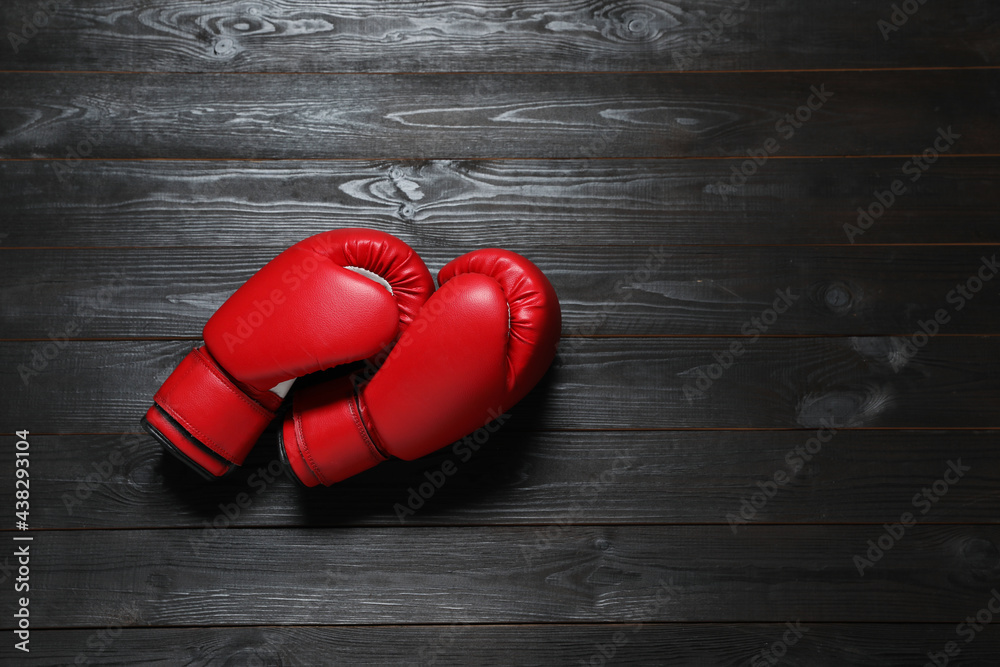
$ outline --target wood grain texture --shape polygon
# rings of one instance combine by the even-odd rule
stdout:
[[[717,184],[730,179],[740,160],[547,160],[379,162],[375,161],[283,162],[85,161],[63,171],[50,161],[0,162],[0,206],[5,211],[3,249],[21,246],[246,246],[283,248],[304,237],[338,226],[368,226],[391,232],[424,250],[434,247],[534,245],[766,244],[1000,243],[1000,229],[995,216],[1000,185],[1000,158],[943,158],[915,183],[901,171],[906,158],[772,160],[739,190],[721,191]],[[906,180],[908,191],[864,233],[850,238],[843,225],[857,223],[859,206],[867,208],[896,179]]]
[[[684,523],[719,524],[740,532],[744,523],[865,523],[877,526],[913,509],[913,497],[942,477],[952,460],[970,468],[925,518],[936,523],[997,523],[1000,516],[1000,456],[993,431],[842,431],[825,444],[810,441],[816,434],[808,431],[709,431],[530,433],[502,429],[473,450],[474,439],[414,462],[393,461],[331,487],[304,492],[279,470],[276,437],[265,434],[243,468],[223,480],[205,485],[146,434],[32,437],[32,526],[41,529],[92,528],[204,527],[230,507],[229,525],[243,527],[411,526],[537,524],[543,534],[550,525],[607,523]],[[450,461],[459,470],[436,490],[426,484]],[[765,504],[757,496],[779,473],[789,476]],[[0,503],[14,507],[13,486],[0,487]]]
[[[819,428],[826,420],[840,427],[1000,427],[996,404],[1000,396],[999,339],[992,337],[938,337],[909,357],[902,339],[890,337],[796,338],[608,338],[563,339],[556,362],[536,389],[514,411],[506,426],[517,430],[619,428]],[[55,343],[51,342],[0,342],[0,388],[4,403],[0,434],[26,428],[39,433],[100,433],[133,431],[156,390],[192,346],[193,342],[132,341]],[[746,345],[745,351],[727,371],[715,366],[736,341]],[[707,387],[700,373],[717,377]]]
[[[291,74],[0,74],[0,158],[65,158],[76,150],[93,158],[206,158],[223,159],[314,158],[414,158],[744,157],[769,145],[781,156],[908,155],[922,152],[949,126],[959,135],[949,154],[1000,154],[1000,130],[994,120],[1000,112],[1000,69],[987,70],[733,73],[431,74],[419,75]]]
[[[807,630],[781,663],[815,666],[923,664],[1000,590],[1000,378],[1000,288],[991,280],[971,301],[954,295],[1000,244],[996,214],[1000,187],[1000,4],[986,0],[925,1],[897,32],[879,32],[895,3],[711,0],[499,0],[495,3],[178,0],[8,0],[0,10],[0,448],[8,452],[13,430],[31,430],[32,664],[629,664],[756,665],[796,621]],[[137,420],[218,305],[263,263],[301,237],[350,224],[396,233],[425,256],[432,269],[477,246],[506,246],[535,260],[556,284],[566,313],[558,363],[501,430],[410,463],[392,461],[330,489],[302,491],[278,471],[273,425],[236,475],[206,485],[138,429]],[[995,665],[1000,648],[996,618],[951,664]],[[856,562],[907,511],[919,521],[862,574]],[[898,179],[906,189],[864,234],[846,229]],[[924,173],[909,162],[943,134],[956,140]],[[938,337],[906,342],[940,307],[951,316]],[[767,321],[776,289],[799,296],[791,310]],[[0,557],[0,584],[10,585],[12,554]],[[706,33],[725,10],[735,8],[734,24]],[[12,485],[0,483],[0,506],[14,503]],[[762,339],[747,331],[756,316],[769,327]],[[0,650],[4,665],[20,659],[8,642]],[[730,369],[726,350],[745,346]],[[459,472],[436,479],[446,461]]]
[[[39,534],[33,551],[32,614],[39,628],[92,627],[118,623],[126,612],[137,626],[198,626],[203,625],[445,623],[700,621],[729,622],[959,622],[985,605],[1000,582],[1000,527],[916,525],[861,577],[852,559],[883,533],[879,526],[750,527],[735,537],[723,526],[564,526],[547,538],[532,527],[500,527],[229,530],[203,542],[197,530],[114,531],[58,531]]]
[[[288,666],[333,665],[407,665],[417,667],[436,665],[519,665],[543,667],[589,664],[592,657],[612,653],[611,663],[653,667],[663,665],[745,667],[761,652],[778,645],[789,628],[784,624],[664,624],[660,623],[484,626],[478,625],[327,627],[242,627],[199,629],[152,629],[128,627],[121,622],[104,630],[38,630],[38,647],[32,649],[31,664],[40,667],[70,664],[80,655],[100,665],[130,667],[135,664],[180,663],[194,667],[233,663]],[[816,624],[808,628],[783,658],[782,664],[822,667],[883,667],[888,664],[921,665],[928,652],[939,652],[947,642],[955,640],[954,625],[852,624]],[[961,639],[961,653],[948,664],[953,667],[991,665],[1000,651],[1000,630],[991,624],[968,645]],[[4,645],[0,656],[9,656],[13,650]]]
[[[745,3],[737,0],[596,2],[565,0],[551,2],[431,3],[416,1],[379,3],[372,0],[345,2],[312,2],[307,6],[282,0],[145,2],[140,6],[121,0],[103,0],[80,6],[63,6],[38,21],[44,23],[27,43],[5,42],[0,67],[4,69],[170,71],[395,71],[593,70],[758,69],[982,65],[997,64],[1000,16],[994,3],[983,0],[958,0],[924,5],[916,17],[886,39],[876,23],[891,18],[892,7],[841,0],[809,4],[806,12],[800,2]],[[36,14],[39,4],[30,0],[11,0],[0,5],[0,24],[17,33],[25,31],[24,20]]]
[[[768,335],[828,334],[869,336],[911,334],[939,308],[953,308],[946,295],[999,255],[994,247],[700,247],[535,247],[516,243],[503,246],[527,256],[547,274],[560,297],[565,335],[739,335],[744,324],[773,306],[783,293],[795,299],[788,311],[766,328]],[[199,338],[205,323],[229,296],[282,248],[222,248],[118,249],[47,249],[6,251],[6,271],[0,274],[0,297],[8,303],[0,327],[0,339],[48,339],[49,333],[71,321],[81,320],[75,338],[181,337]],[[1000,334],[1000,291],[989,282],[942,330],[948,334]],[[420,253],[434,275],[446,262],[467,252],[468,247],[431,248]],[[416,248],[423,249],[419,238],[404,238]]]

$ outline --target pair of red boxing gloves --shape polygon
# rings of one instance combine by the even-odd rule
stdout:
[[[554,289],[539,268],[520,255],[500,249],[480,249],[451,261],[438,273],[438,291],[424,262],[409,246],[389,234],[367,229],[338,229],[307,238],[278,255],[237,290],[208,321],[203,332],[205,345],[190,352],[159,389],[142,422],[147,431],[205,477],[221,477],[239,466],[275,415],[296,378],[345,363],[368,359],[392,347],[383,364],[366,384],[351,375],[296,391],[279,434],[279,454],[293,476],[307,486],[329,485],[355,475],[391,457],[412,460],[439,449],[490,423],[520,400],[540,380],[554,358],[561,328],[560,308]]]

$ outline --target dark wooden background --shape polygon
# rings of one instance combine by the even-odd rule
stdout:
[[[995,665],[1000,655],[1000,615],[966,644],[956,625],[983,609],[1000,582],[1000,341],[1000,280],[992,281],[959,311],[946,295],[996,252],[1000,236],[1000,6],[988,0],[929,0],[884,38],[893,3],[840,0],[582,1],[466,3],[106,0],[8,0],[0,6],[0,382],[3,452],[0,508],[14,515],[13,432],[31,430],[31,664],[537,664],[756,665],[763,651],[791,665],[920,665],[958,640],[954,665]],[[474,247],[503,246],[527,255],[549,274],[563,302],[564,334],[558,365],[468,462],[449,449],[416,463],[392,463],[332,488],[303,493],[287,479],[259,475],[276,457],[276,435],[267,432],[244,469],[218,484],[203,484],[138,430],[138,418],[217,306],[261,265],[298,239],[330,228],[362,225],[394,233],[421,251],[432,271]],[[853,561],[959,458],[970,470],[862,577]],[[862,235],[850,240],[843,229],[949,126],[960,138]],[[776,472],[794,473],[785,454],[806,444],[825,418],[841,428],[741,529],[726,520]],[[393,508],[449,459],[460,471],[402,523]],[[2,661],[14,662],[12,555],[1,556]],[[734,341],[747,352],[699,397],[684,393]],[[741,188],[719,188],[746,157],[773,138],[779,149]],[[807,102],[812,86],[834,93],[790,138],[775,123]],[[799,298],[759,339],[743,326],[771,305],[777,289]],[[905,341],[941,307],[952,319],[913,356]],[[786,647],[786,623],[799,623],[803,637]]]

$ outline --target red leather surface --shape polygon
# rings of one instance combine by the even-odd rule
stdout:
[[[374,355],[394,340],[401,328],[405,328],[433,290],[433,280],[422,261],[409,246],[389,234],[367,229],[340,229],[313,236],[289,248],[255,274],[227,300],[204,326],[205,349],[188,356],[168,379],[153,400],[192,436],[231,462],[240,464],[282,401],[268,390],[282,381]],[[200,466],[203,456],[191,454],[192,443],[174,428],[160,432]],[[382,285],[345,267],[361,268],[385,279],[392,289],[392,295]]]
[[[506,403],[508,367],[507,358],[508,302],[501,287],[488,276],[465,274],[452,279],[435,293],[408,333],[403,335],[384,365],[362,392],[361,397],[391,454],[408,460],[422,456],[464,436],[489,422],[488,409],[502,415]]]
[[[366,229],[339,229],[311,237],[286,250],[253,276],[217,310],[204,329],[205,344],[222,367],[239,381],[263,391],[283,381],[373,355],[394,340],[400,327],[405,327],[433,289],[433,282],[424,264],[409,246],[388,234]],[[384,278],[393,289],[391,296],[383,286],[343,266],[361,267]]]
[[[329,485],[363,471],[385,460],[370,436],[358,411],[351,379],[346,377],[325,383],[296,394],[294,400],[297,410],[290,412],[283,424],[283,437],[287,458],[295,474],[308,486],[320,484]],[[332,442],[338,443],[337,447],[327,446]]]
[[[170,375],[154,396],[154,401],[191,435],[210,449],[232,463],[241,464],[259,436],[274,417],[274,413],[250,398],[229,379],[202,347],[192,351]]]
[[[182,453],[192,461],[213,476],[219,477],[224,475],[232,469],[233,464],[219,460],[193,443],[164,416],[155,405],[149,408],[145,416],[150,425],[166,438]]]
[[[439,284],[444,285],[460,274],[473,273],[489,276],[499,284],[507,296],[510,309],[510,334],[507,346],[507,384],[509,406],[518,402],[535,386],[547,370],[555,356],[561,333],[561,312],[557,295],[549,280],[539,268],[525,258],[512,252],[499,249],[480,249],[457,258],[442,268],[438,275]]]
[[[452,262],[441,271],[442,286],[426,303],[411,326],[401,336],[388,359],[369,384],[361,389],[357,400],[361,413],[371,425],[379,448],[391,455],[410,460],[443,447],[492,421],[518,401],[538,382],[554,358],[561,325],[559,302],[546,276],[526,259],[508,251],[491,249],[475,251]],[[364,437],[352,412],[352,397],[320,385],[295,394],[292,413],[286,419],[286,439],[289,435],[288,421],[297,424],[296,438],[305,438],[314,461],[321,469],[321,477],[335,481],[358,471]],[[292,457],[295,448],[286,440],[286,449]],[[370,457],[369,466],[377,463],[377,457]]]

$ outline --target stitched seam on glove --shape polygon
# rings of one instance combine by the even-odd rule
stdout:
[[[251,399],[237,387],[218,369],[211,364],[204,358],[204,354],[199,350],[195,350],[197,356],[197,360],[216,377],[222,382],[224,387],[240,400],[262,417],[267,418],[269,422],[274,416],[273,412],[268,411]]]
[[[327,487],[331,484],[323,474],[313,458],[306,441],[300,415],[293,412],[293,422],[295,427],[296,441],[296,445],[302,458],[306,461],[307,465],[320,482]]]
[[[496,284],[504,296],[504,300],[507,308],[507,324],[505,350],[504,349],[505,369],[504,378],[508,391],[513,385],[513,364],[511,358],[512,315],[510,295],[502,283],[491,274],[468,272],[477,275],[481,275],[490,279]]]
[[[381,437],[376,428],[374,423],[369,414],[368,408],[359,391],[355,391],[355,400],[361,422],[378,456],[379,462],[387,460],[389,457]]]
[[[356,391],[352,391],[352,395],[349,400],[348,408],[353,421],[367,448],[372,460],[378,463],[387,459],[381,453],[373,440],[364,423],[360,413],[359,397]]]
[[[171,427],[176,433],[177,437],[181,438],[209,456],[214,460],[230,464],[230,469],[234,462],[223,456],[218,452],[210,448],[204,443],[199,441],[189,432],[185,432],[185,426],[177,421],[162,405],[156,404],[155,408],[159,410],[167,426]],[[171,446],[179,449],[179,445],[160,429],[150,424],[151,427],[155,429],[165,438],[169,441]]]
[[[178,412],[170,403],[170,396],[173,390],[199,367],[192,363],[182,376],[178,376],[169,393],[163,393],[163,385],[154,397],[154,401],[189,432],[207,447],[230,462],[238,465],[243,462],[235,456],[223,445],[219,443],[198,428]],[[239,398],[261,416],[269,420],[273,418],[273,413],[268,413],[259,406],[253,403],[208,363],[199,349],[193,349],[191,356],[202,368],[210,371],[213,376],[221,380],[225,388]]]
[[[190,423],[171,406],[169,402],[169,394],[163,393],[163,385],[154,397],[154,401],[166,412],[201,442],[212,450],[224,457],[227,461],[235,463],[232,456],[212,439]],[[181,383],[198,367],[192,364],[184,373],[176,379],[176,383]],[[197,360],[197,349],[191,351]]]

